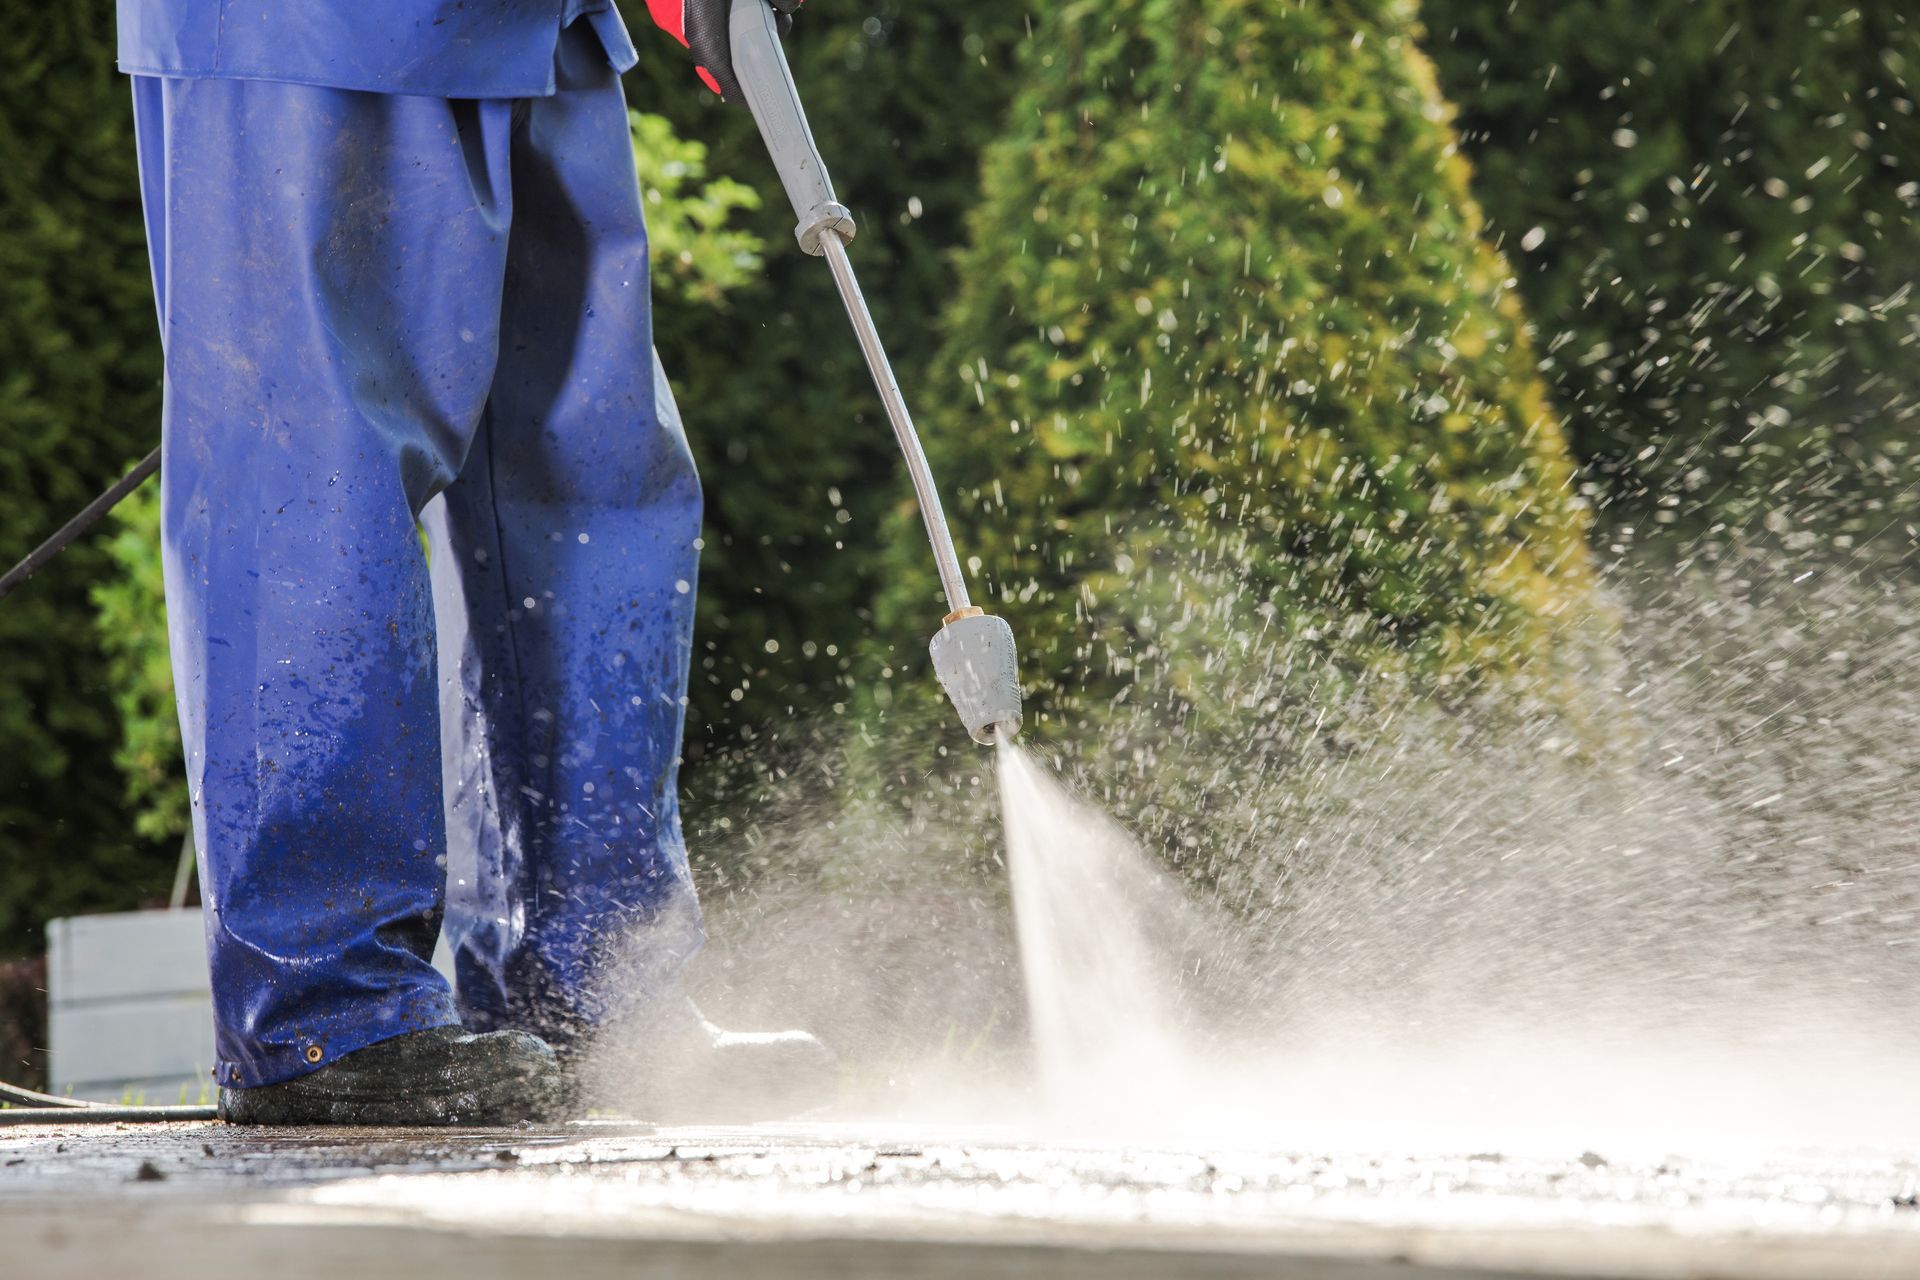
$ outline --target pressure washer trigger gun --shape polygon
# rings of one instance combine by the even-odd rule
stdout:
[[[729,21],[733,73],[766,145],[797,218],[796,237],[805,253],[825,257],[906,461],[950,609],[929,647],[938,677],[972,737],[983,745],[1012,739],[1021,730],[1022,712],[1014,638],[1008,623],[973,606],[922,446],[848,258],[847,245],[857,231],[851,212],[838,201],[802,108],[779,38],[778,16],[767,0],[732,0]]]

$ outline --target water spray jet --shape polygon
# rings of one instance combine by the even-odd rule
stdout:
[[[851,212],[838,201],[810,129],[780,43],[777,13],[763,0],[734,0],[729,19],[732,66],[740,91],[757,124],[797,217],[795,235],[804,252],[826,258],[908,468],[950,611],[929,646],[937,676],[972,738],[985,746],[1013,739],[1020,731],[1022,716],[1015,641],[1009,624],[973,605],[926,456],[848,257],[847,246],[857,230]]]

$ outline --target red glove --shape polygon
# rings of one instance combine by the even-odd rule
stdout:
[[[695,58],[697,74],[708,87],[727,101],[745,103],[732,67],[729,20],[733,0],[647,0],[650,15],[658,26],[690,49]],[[799,10],[805,0],[765,0],[776,13],[781,36],[791,29],[792,15]]]

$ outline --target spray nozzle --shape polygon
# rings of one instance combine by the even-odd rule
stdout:
[[[930,654],[939,679],[974,741],[987,745],[1010,740],[1021,731],[1022,705],[1013,632],[1004,620],[971,607],[954,612],[930,643]]]

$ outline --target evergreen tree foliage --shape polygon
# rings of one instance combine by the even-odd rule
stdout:
[[[1517,268],[1549,377],[1573,425],[1576,448],[1630,512],[1688,524],[1688,516],[1743,525],[1759,515],[1784,530],[1788,504],[1825,520],[1879,530],[1913,504],[1920,411],[1920,303],[1914,298],[1913,264],[1920,259],[1920,121],[1914,82],[1920,71],[1920,16],[1903,0],[1705,0],[1652,6],[1632,0],[1579,0],[1519,7],[1460,0],[1424,0],[1430,45],[1480,171],[1475,187]]]
[[[8,54],[0,64],[0,353],[0,559],[9,564],[50,534],[158,439],[160,361],[139,204],[128,83],[115,72],[112,0],[76,0],[56,6],[10,4]],[[0,604],[0,845],[0,955],[28,953],[43,946],[39,924],[53,914],[130,905],[167,891],[175,850],[140,839],[125,819],[111,754],[116,732],[112,698],[92,624],[87,588],[108,563],[97,546],[83,542]]]
[[[975,561],[982,604],[1013,622],[1038,715],[1102,725],[1126,699],[1270,737],[1288,714],[1316,723],[1367,673],[1400,672],[1462,697],[1491,673],[1548,673],[1558,633],[1587,612],[1585,523],[1557,419],[1546,403],[1506,264],[1487,242],[1429,65],[1415,46],[1412,7],[1397,0],[1119,0],[1054,6],[1036,24],[1005,134],[989,148],[927,414],[930,444],[963,550]],[[941,609],[916,530],[901,516],[884,617],[903,652],[923,644]]]

